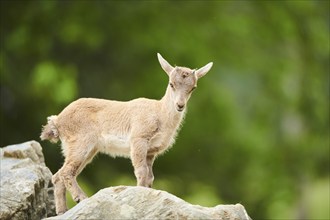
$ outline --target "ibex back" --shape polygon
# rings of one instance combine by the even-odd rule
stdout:
[[[197,86],[197,81],[209,71],[213,63],[210,63],[199,69],[195,70],[184,67],[173,67],[158,53],[160,65],[170,78],[164,97],[160,100],[140,98],[125,102],[91,98],[82,98],[71,103],[58,115],[48,117],[48,123],[43,128],[41,135],[42,140],[46,139],[55,142],[61,140],[63,153],[65,157],[64,165],[52,178],[55,189],[55,201],[57,214],[62,214],[67,210],[66,199],[66,189],[70,192],[74,200],[79,202],[87,197],[76,181],[76,177],[98,152],[106,153],[115,156],[129,157],[132,162],[138,186],[151,187],[154,179],[152,168],[153,163],[156,157],[165,151],[174,143],[177,132],[185,115],[186,105],[193,91]]]

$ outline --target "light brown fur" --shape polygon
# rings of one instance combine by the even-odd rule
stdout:
[[[123,102],[91,98],[82,98],[75,101],[70,104],[57,116],[52,116],[48,117],[48,123],[43,128],[41,135],[42,140],[47,139],[55,143],[59,138],[62,143],[62,148],[65,159],[64,165],[52,178],[55,188],[55,196],[56,210],[57,214],[63,214],[67,209],[65,195],[67,190],[70,192],[74,200],[78,202],[86,198],[86,196],[77,183],[76,178],[83,169],[92,159],[99,152],[106,153],[114,156],[121,156],[131,158],[138,186],[151,187],[154,179],[152,168],[153,163],[156,157],[168,149],[174,143],[175,138],[185,114],[186,104],[189,99],[193,89],[197,86],[197,80],[208,72],[212,66],[212,62],[197,70],[193,70],[185,67],[173,67],[158,53],[158,58],[162,67],[169,77],[169,83],[164,97],[160,100],[155,100],[143,98],[135,99],[127,102]]]

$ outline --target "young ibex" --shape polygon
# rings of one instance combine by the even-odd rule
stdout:
[[[58,116],[52,116],[48,117],[48,123],[44,126],[40,137],[43,140],[47,139],[52,142],[56,142],[60,139],[62,143],[62,148],[65,159],[63,167],[51,178],[55,188],[55,201],[57,214],[62,214],[67,210],[66,199],[66,189],[70,192],[74,200],[78,202],[86,198],[85,194],[79,186],[75,178],[99,151],[114,156],[130,157],[133,165],[138,187],[139,186],[151,187],[154,179],[152,168],[153,163],[156,157],[168,149],[174,142],[177,132],[184,117],[187,102],[197,85],[197,80],[203,76],[209,71],[213,64],[212,62],[197,70],[193,70],[185,67],[173,67],[159,54],[157,54],[161,66],[169,77],[169,83],[164,97],[160,100],[153,100],[144,98],[140,98],[125,102],[114,101],[90,98],[82,98],[69,104]]]

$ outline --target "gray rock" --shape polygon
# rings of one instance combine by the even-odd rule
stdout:
[[[141,187],[123,186],[117,186],[103,189],[90,198],[83,201],[62,215],[55,217],[47,218],[47,220],[64,219],[218,219],[227,220],[250,219],[243,206],[239,204],[233,205],[220,205],[210,208],[190,204],[175,196],[164,191]]]
[[[243,206],[239,204],[233,205],[220,205],[210,208],[190,204],[179,198],[164,191],[141,187],[123,186],[117,186],[104,189],[100,191],[90,198],[83,201],[62,215],[48,218],[48,220],[55,219],[164,219],[221,219],[223,220],[250,219]],[[55,215],[55,210],[53,194],[53,187],[51,183],[51,172],[45,165],[41,147],[39,143],[35,141],[32,141],[21,144],[8,146],[0,150],[1,179],[0,186],[0,220],[13,219],[40,219]]]
[[[0,149],[0,166],[1,170],[0,175],[0,219],[4,220],[9,219],[41,219],[45,217],[55,215],[55,208],[53,194],[53,187],[51,181],[52,173],[46,166],[44,162],[44,157],[42,153],[42,149],[39,143],[35,141],[31,141],[21,144],[8,146]]]

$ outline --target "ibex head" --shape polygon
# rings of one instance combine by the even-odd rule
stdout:
[[[172,67],[158,52],[158,59],[162,68],[167,74],[169,77],[169,85],[168,85],[170,92],[170,96],[177,111],[181,112],[184,110],[187,103],[191,95],[193,90],[197,87],[197,81],[207,73],[212,67],[213,63],[211,62],[204,66],[198,69],[192,69],[185,67],[178,67],[180,66]]]

